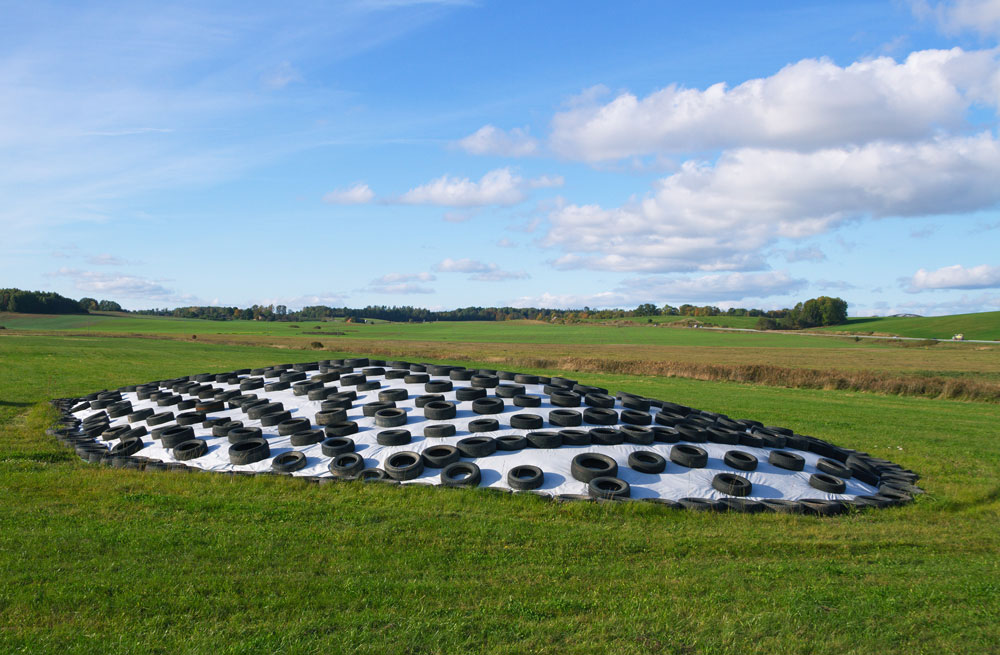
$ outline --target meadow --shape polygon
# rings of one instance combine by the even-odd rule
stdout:
[[[809,516],[708,514],[668,510],[642,503],[558,504],[532,496],[498,496],[477,490],[417,489],[343,483],[317,487],[290,478],[239,478],[197,473],[148,473],[92,467],[43,432],[54,416],[47,399],[184,374],[344,356],[341,350],[297,350],[299,336],[276,347],[184,339],[31,333],[9,329],[0,334],[0,620],[0,652],[130,653],[139,652],[402,652],[835,653],[879,650],[888,653],[989,653],[1000,640],[1000,507],[999,404],[836,390],[802,389],[646,375],[524,368],[525,372],[564,373],[595,384],[783,425],[892,460],[921,473],[925,494],[903,507],[824,519]],[[487,364],[484,359],[442,354],[436,361]],[[784,349],[730,346],[767,356]],[[859,352],[879,352],[869,346],[844,342]],[[884,347],[911,356],[921,349]],[[836,357],[838,348],[810,347]]]

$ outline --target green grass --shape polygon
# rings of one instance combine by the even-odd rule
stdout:
[[[822,331],[865,333],[870,332],[928,339],[949,339],[955,334],[962,333],[966,339],[985,340],[1000,340],[1000,311],[933,317],[912,317],[908,318],[886,317],[852,318],[844,325],[821,328]]]
[[[149,474],[86,466],[42,432],[52,416],[45,399],[187,373],[317,358],[314,352],[143,339],[3,336],[0,344],[0,652],[121,653],[369,652],[748,653],[985,653],[1000,643],[1000,482],[1000,450],[995,439],[1000,407],[969,403],[626,376],[586,375],[586,381],[783,424],[888,458],[920,472],[927,495],[907,507],[823,520],[811,517],[716,515],[663,511],[647,505],[558,505],[532,497],[497,497],[483,492],[341,484],[317,487],[286,479],[232,478],[209,474]]]
[[[339,338],[384,341],[557,344],[717,346],[739,348],[826,348],[845,347],[841,340],[792,334],[724,332],[708,330],[671,328],[640,325],[620,327],[590,324],[550,324],[532,321],[480,322],[442,322],[418,324],[398,323],[361,324],[304,322],[297,323],[243,321],[216,321],[164,317],[89,315],[34,315],[0,314],[0,324],[12,331],[57,331],[98,335],[105,333],[144,335],[157,334],[184,336],[197,335],[239,335],[301,337],[333,343]],[[852,347],[865,348],[878,346],[864,342]]]

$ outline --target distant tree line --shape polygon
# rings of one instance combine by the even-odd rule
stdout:
[[[847,319],[847,303],[841,299],[824,296],[799,303],[794,308],[774,310],[731,308],[724,310],[714,306],[698,306],[685,304],[675,307],[668,304],[660,307],[650,303],[641,304],[633,310],[615,309],[594,310],[589,307],[567,310],[543,308],[485,307],[468,307],[444,311],[437,311],[409,306],[370,305],[363,308],[308,306],[296,311],[289,310],[285,305],[253,305],[247,308],[211,306],[195,306],[141,310],[134,312],[139,314],[215,320],[312,321],[344,319],[354,322],[372,319],[400,322],[535,320],[544,321],[571,321],[594,319],[604,320],[646,318],[657,316],[687,316],[692,317],[737,316],[760,317],[759,325],[767,329],[789,329],[841,323]]]
[[[13,288],[0,289],[0,311],[24,313],[51,314],[82,314],[88,311],[77,301],[53,292],[30,291]]]

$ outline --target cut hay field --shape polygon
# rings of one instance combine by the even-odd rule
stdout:
[[[925,495],[909,506],[825,519],[805,516],[707,514],[665,510],[645,504],[555,504],[530,496],[497,496],[472,490],[396,488],[345,483],[319,487],[284,478],[232,478],[210,474],[146,473],[87,466],[42,431],[53,416],[46,399],[183,374],[333,357],[343,353],[165,339],[26,334],[8,330],[0,342],[0,652],[51,653],[219,652],[588,653],[985,653],[1000,643],[1000,447],[996,438],[1000,406],[995,404],[619,374],[527,369],[548,375],[563,371],[583,381],[783,425],[889,459],[921,473]]]

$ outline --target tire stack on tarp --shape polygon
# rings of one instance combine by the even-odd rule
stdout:
[[[359,358],[327,360],[166,379],[54,401],[63,417],[48,431],[89,463],[149,471],[215,471],[232,475],[295,475],[317,483],[360,480],[396,484],[433,484],[540,495],[560,500],[643,501],[698,511],[721,511],[838,514],[852,508],[878,508],[904,504],[919,492],[917,474],[889,461],[784,428],[682,405],[582,384],[574,379],[491,370]]]

